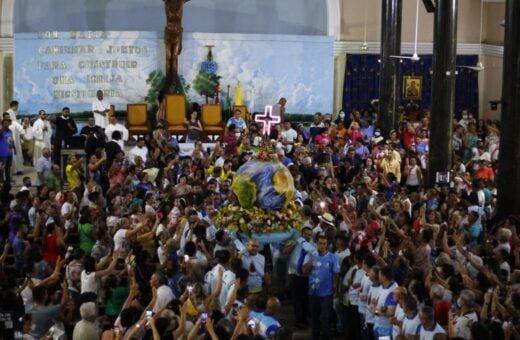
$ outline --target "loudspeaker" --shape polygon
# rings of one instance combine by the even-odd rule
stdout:
[[[72,136],[65,139],[65,145],[64,149],[84,149],[85,147],[86,140],[85,136]]]
[[[432,0],[423,0],[423,3],[425,7],[427,12],[430,13],[436,12],[435,11],[435,6]]]

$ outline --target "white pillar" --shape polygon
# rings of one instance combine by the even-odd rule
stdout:
[[[333,37],[335,41],[339,41],[341,34],[341,11],[340,0],[326,0],[327,8],[327,15],[328,19],[327,28],[328,26],[327,32],[328,36]]]
[[[14,31],[14,1],[16,0],[0,0],[1,4],[0,28],[0,37],[13,37]]]

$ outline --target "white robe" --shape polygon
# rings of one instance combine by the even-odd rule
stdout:
[[[10,118],[13,122],[17,121],[17,119],[15,111],[12,109],[10,108],[5,112],[9,113]]]
[[[33,125],[33,132],[35,140],[33,159],[37,162],[42,155],[42,150],[46,147],[50,147],[51,143],[51,139],[52,129],[49,121],[45,120],[38,118]],[[46,125],[48,131],[42,131]]]
[[[24,131],[22,125],[15,120],[14,119],[9,127],[9,129],[12,131],[15,150],[17,152],[13,156],[13,173],[21,172],[23,169],[23,156],[21,142],[21,136]]]

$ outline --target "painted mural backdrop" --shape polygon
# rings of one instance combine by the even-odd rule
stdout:
[[[159,68],[158,60],[159,42],[156,32],[111,32],[96,31],[80,32],[61,32],[19,33],[15,34],[15,97],[20,103],[20,113],[36,114],[41,108],[51,112],[59,112],[63,106],[69,106],[73,112],[90,110],[96,92],[99,88],[104,91],[106,99],[120,109],[128,103],[142,102],[148,88],[146,80],[151,72]]]
[[[333,89],[333,41],[327,37],[263,35],[219,34],[194,33],[186,34],[180,59],[182,75],[190,84],[200,71],[200,63],[207,59],[208,49],[204,46],[213,45],[212,50],[213,59],[218,65],[217,75],[221,77],[220,82],[221,93],[220,98],[226,98],[227,85],[230,85],[231,96],[235,97],[235,88],[239,80],[245,104],[250,108],[253,99],[254,111],[263,111],[264,105],[277,103],[280,96],[287,97],[287,113],[313,113],[317,111],[330,112],[332,107]],[[192,87],[188,93],[188,97],[202,103],[204,99],[196,94]]]
[[[147,80],[152,72],[164,69],[164,50],[162,37],[156,32],[90,32],[61,32],[17,33],[15,37],[15,98],[20,101],[20,112],[34,114],[40,109],[58,113],[63,106],[69,106],[73,112],[89,111],[97,89],[105,90],[105,98],[119,110],[126,108],[126,104],[144,102],[150,86]],[[188,33],[184,37],[183,49],[180,59],[180,74],[186,83],[188,101],[202,103],[206,101],[191,86],[208,54],[208,45],[212,45],[213,59],[218,65],[217,74],[220,78],[220,98],[226,98],[229,84],[231,98],[235,96],[235,89],[239,81],[243,96],[243,104],[253,111],[263,111],[263,105],[276,103],[281,96],[287,97],[287,113],[299,113],[330,112],[332,107],[333,87],[333,42],[329,37],[307,36]]]

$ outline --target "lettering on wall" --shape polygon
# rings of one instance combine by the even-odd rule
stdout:
[[[15,98],[20,101],[20,112],[25,113],[35,113],[42,108],[52,112],[58,112],[64,106],[69,106],[73,112],[86,111],[90,110],[91,103],[99,89],[103,90],[105,98],[117,106],[126,107],[127,103],[142,102],[148,90],[146,80],[151,72],[159,68],[158,46],[163,43],[155,32],[72,31],[68,32],[47,31],[35,33],[15,33]]]

